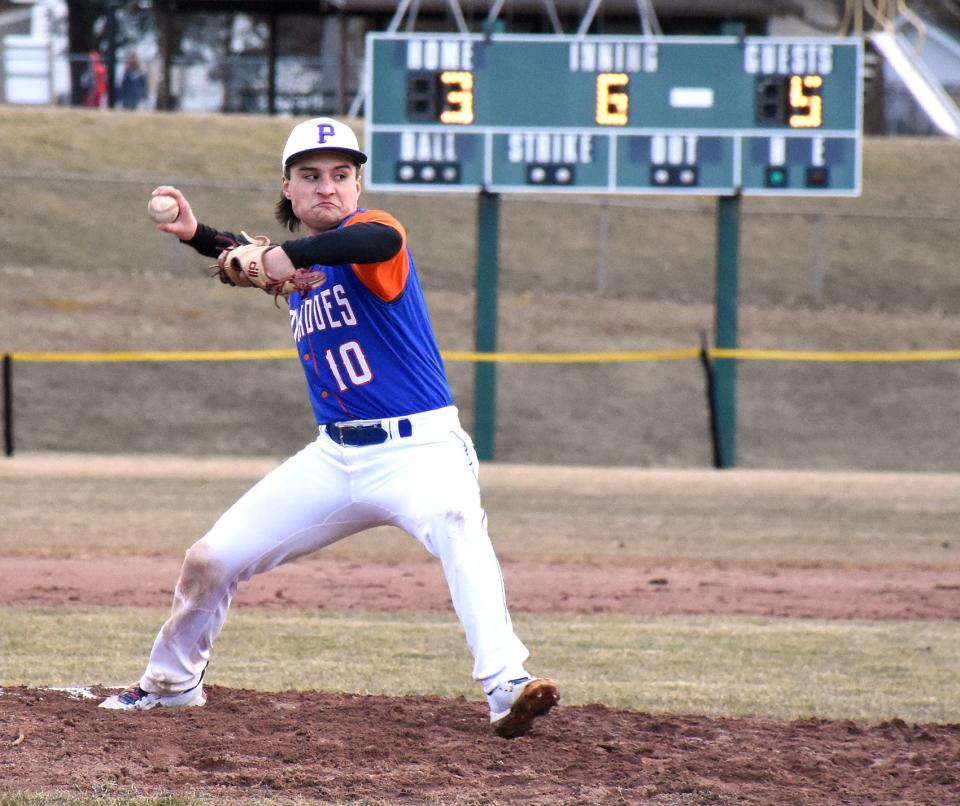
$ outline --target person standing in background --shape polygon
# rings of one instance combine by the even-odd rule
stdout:
[[[83,92],[83,103],[85,107],[98,108],[104,105],[107,93],[107,69],[97,51],[90,51],[88,55],[89,61],[88,67],[81,79],[81,85]]]
[[[148,97],[148,85],[147,76],[141,65],[139,58],[136,53],[129,53],[126,58],[124,70],[119,90],[119,98],[123,109],[136,110]]]

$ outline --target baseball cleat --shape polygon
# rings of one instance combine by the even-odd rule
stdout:
[[[490,719],[494,733],[505,738],[513,738],[523,735],[529,731],[534,719],[547,713],[560,699],[558,683],[550,679],[524,677],[502,683],[487,695],[491,710]]]
[[[203,706],[207,700],[202,683],[186,691],[170,695],[160,695],[147,692],[136,684],[117,694],[109,697],[102,701],[98,707],[107,709],[131,711],[140,710],[147,710],[157,707],[194,707]]]

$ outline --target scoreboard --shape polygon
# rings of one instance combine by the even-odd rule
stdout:
[[[372,159],[364,183],[371,190],[699,194],[706,195],[859,195],[861,187],[862,87],[862,41],[858,38],[686,37],[420,34],[367,34],[365,146]]]

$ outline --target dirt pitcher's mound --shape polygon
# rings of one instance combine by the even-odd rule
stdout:
[[[669,804],[827,804],[960,803],[960,725],[910,725],[897,721],[876,726],[815,720],[786,723],[771,720],[660,716],[610,710],[601,706],[558,708],[537,723],[533,734],[507,742],[489,733],[483,703],[432,697],[405,698],[291,692],[266,694],[211,686],[207,707],[131,713],[106,712],[75,692],[13,688],[0,693],[0,780],[4,791],[82,792],[111,790],[121,794],[382,802],[386,803]]]

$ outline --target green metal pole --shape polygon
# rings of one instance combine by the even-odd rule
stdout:
[[[497,345],[498,268],[499,246],[499,195],[482,190],[478,196],[476,289],[475,346],[476,352],[495,352]],[[482,460],[495,460],[496,408],[496,363],[477,361],[475,365],[474,406],[474,440],[478,458]]]
[[[717,217],[716,277],[716,330],[715,343],[718,348],[737,348],[739,282],[738,277],[740,214],[740,194],[733,196],[718,196]],[[733,468],[736,464],[736,440],[737,432],[736,409],[736,359],[718,358],[715,362],[715,378],[717,434],[720,468]]]
[[[2,388],[4,416],[4,452],[7,457],[12,457],[14,452],[13,415],[13,380],[12,376],[13,366],[12,354],[4,353],[2,363]]]

